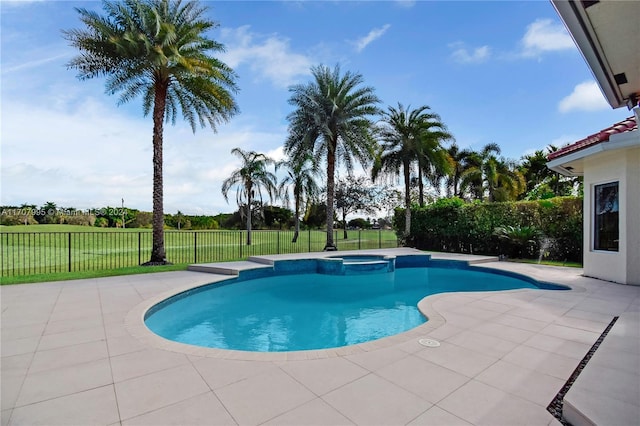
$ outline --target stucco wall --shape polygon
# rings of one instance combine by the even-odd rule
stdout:
[[[627,200],[628,210],[626,227],[627,233],[627,284],[640,285],[640,147],[633,149],[629,149],[626,156],[627,162],[627,188],[628,186]]]
[[[596,154],[584,159],[584,275],[621,283],[640,285],[640,148],[635,147]],[[615,181],[619,181],[619,252],[593,251],[594,233],[594,208],[593,204],[594,186]]]

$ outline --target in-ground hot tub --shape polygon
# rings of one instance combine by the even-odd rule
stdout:
[[[395,256],[373,255],[346,255],[342,256],[334,256],[318,259],[317,271],[321,274],[336,275],[349,275],[375,273],[387,273],[395,271]]]

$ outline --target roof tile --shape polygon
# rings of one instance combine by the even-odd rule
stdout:
[[[547,159],[552,160],[603,142],[608,142],[611,135],[621,133],[638,130],[638,124],[637,124],[634,116],[632,116],[611,126],[576,142],[565,146],[555,151],[548,154]]]

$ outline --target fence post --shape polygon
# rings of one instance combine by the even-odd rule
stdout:
[[[242,236],[242,231],[239,231],[239,250],[240,256],[238,257],[242,258],[243,253],[242,244],[243,239]]]
[[[197,263],[197,235],[198,235],[197,231],[194,231],[194,263]]]
[[[358,250],[361,250],[361,230],[358,230]]]
[[[379,248],[382,248],[381,237],[381,229],[379,229],[379,233],[378,237],[379,243]]]
[[[138,265],[141,265],[141,233],[139,230],[138,235]]]
[[[311,228],[309,228],[308,231],[308,252],[311,252]]]
[[[72,270],[72,258],[71,243],[72,239],[71,236],[71,232],[69,232],[68,235],[68,272],[71,272]]]
[[[280,232],[278,229],[277,234],[277,254],[280,254]]]

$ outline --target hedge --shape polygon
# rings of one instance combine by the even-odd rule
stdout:
[[[424,207],[412,207],[411,233],[405,245],[425,250],[493,255],[512,255],[514,251],[513,241],[506,241],[498,237],[495,232],[497,227],[512,227],[516,230],[535,229],[535,238],[525,247],[518,247],[517,253],[523,257],[537,258],[541,255],[550,260],[581,262],[583,254],[582,199],[575,197],[559,197],[550,199],[531,201],[484,203],[477,202],[469,203],[457,198],[441,199],[434,203]],[[394,219],[394,226],[399,235],[404,228],[404,209],[397,209]]]

